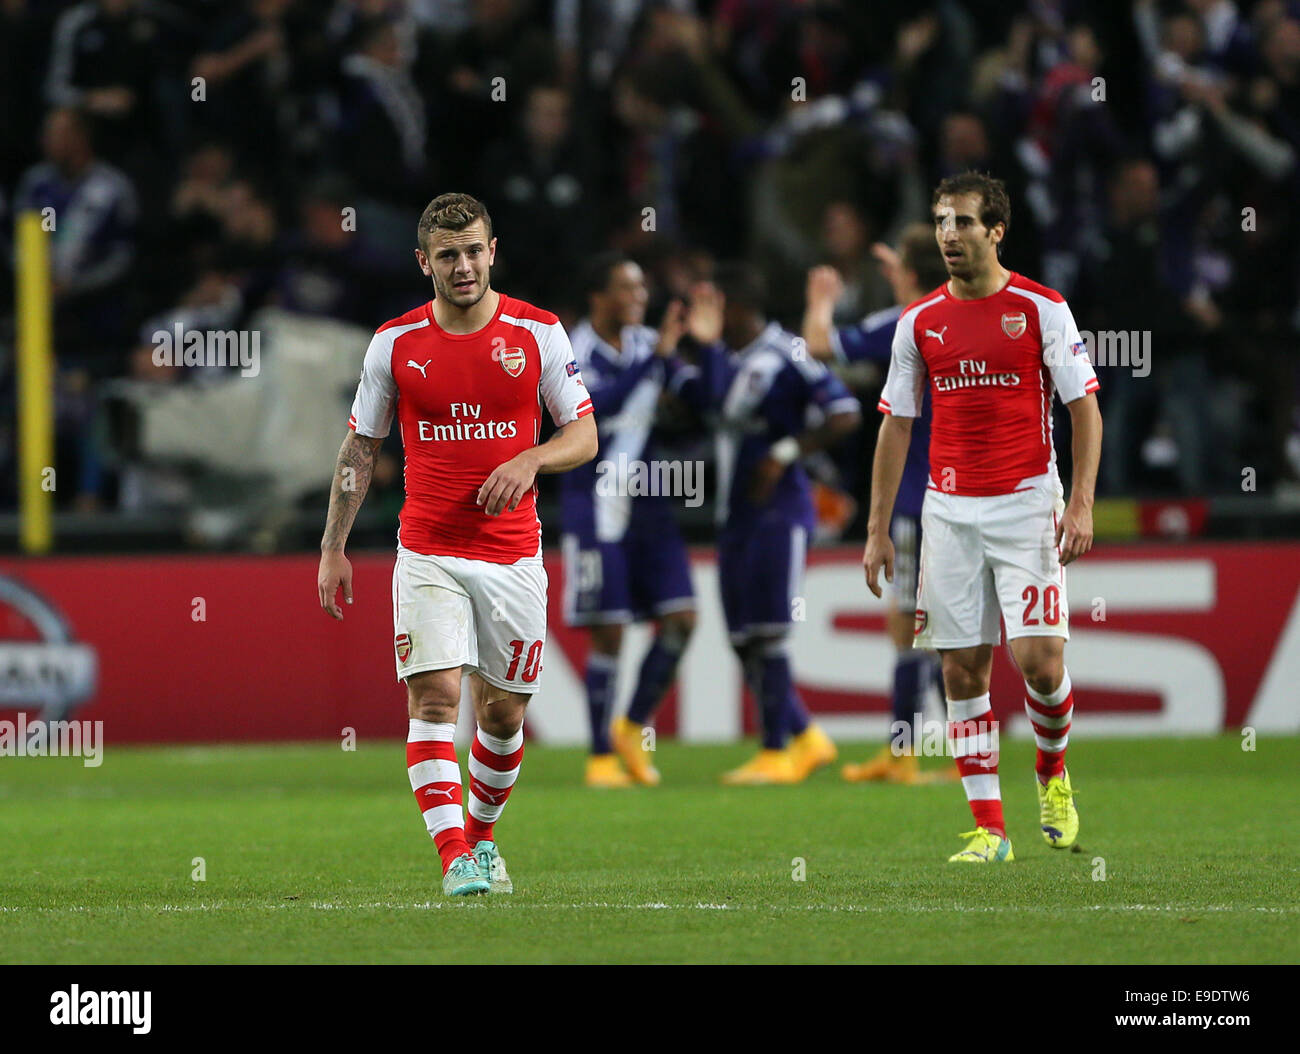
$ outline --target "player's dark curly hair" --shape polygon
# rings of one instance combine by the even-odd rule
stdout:
[[[488,242],[493,238],[492,222],[484,203],[469,195],[461,193],[445,193],[433,199],[424,210],[417,226],[417,240],[421,250],[427,254],[430,234],[437,229],[460,231],[481,217],[484,222]]]
[[[988,174],[975,171],[966,171],[941,181],[932,194],[931,208],[936,207],[941,197],[972,193],[978,193],[981,197],[980,221],[987,230],[1000,223],[1004,225],[1004,238],[1010,227],[1011,211],[1009,197],[1004,182]]]
[[[615,268],[624,264],[634,262],[630,256],[620,250],[614,249],[595,253],[584,265],[581,276],[582,292],[587,298],[595,294],[605,292],[608,288],[612,274]]]

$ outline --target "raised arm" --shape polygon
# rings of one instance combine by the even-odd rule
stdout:
[[[710,282],[698,282],[693,285],[684,320],[684,333],[694,341],[698,356],[698,373],[678,389],[678,394],[697,412],[707,415],[720,411],[728,390],[736,372],[722,338],[725,303],[725,296]]]
[[[322,553],[318,571],[318,591],[322,610],[340,621],[343,616],[337,601],[337,592],[341,586],[346,604],[352,603],[352,569],[344,553],[346,542],[358,511],[368,490],[382,440],[349,431],[340,449],[333,478],[326,525],[321,544]]]
[[[834,328],[833,316],[835,304],[843,294],[844,284],[838,272],[833,267],[824,265],[809,269],[806,284],[805,309],[801,324],[801,334],[810,355],[818,360],[827,361],[833,358],[832,335]]]

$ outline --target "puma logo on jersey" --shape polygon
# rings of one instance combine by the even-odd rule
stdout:
[[[925,335],[935,337],[942,345],[944,342],[944,334],[949,327],[946,324],[940,331],[936,331],[929,329],[925,330]]]
[[[453,789],[441,789],[434,787],[429,787],[425,792],[425,796],[438,795],[445,795],[449,802],[453,799]]]
[[[425,371],[427,367],[431,362],[431,360],[427,360],[425,364],[421,365],[416,363],[412,360],[408,360],[406,366],[419,370],[423,378],[428,379]]]

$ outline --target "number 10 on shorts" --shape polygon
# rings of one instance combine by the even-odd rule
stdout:
[[[540,663],[543,646],[543,640],[535,640],[528,647],[527,654],[520,678],[527,683],[531,683],[535,681],[541,669]],[[521,660],[524,656],[525,641],[513,639],[510,643],[512,650],[512,658],[506,674],[506,680],[514,680]]]

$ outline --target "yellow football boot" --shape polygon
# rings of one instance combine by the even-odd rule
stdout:
[[[911,753],[895,754],[892,746],[885,746],[868,760],[859,764],[846,764],[842,770],[842,775],[845,780],[851,782],[879,781],[906,784],[916,784],[922,782],[917,755]]]
[[[1045,787],[1036,780],[1040,810],[1040,826],[1044,838],[1052,848],[1068,848],[1074,844],[1079,830],[1079,817],[1073,798],[1076,793],[1070,782],[1067,770],[1061,776],[1051,778]]]
[[[1011,843],[1007,838],[996,835],[981,826],[972,831],[961,833],[959,837],[972,839],[963,850],[949,857],[949,862],[978,863],[1013,862],[1014,858]]]
[[[785,750],[763,749],[750,761],[736,769],[723,774],[721,781],[728,785],[769,785],[798,783],[798,778],[789,753]]]
[[[833,763],[838,755],[837,748],[826,733],[816,724],[810,724],[805,731],[792,739],[787,748],[797,781],[802,781],[819,768]]]
[[[611,737],[616,752],[626,768],[627,773],[634,782],[646,786],[658,786],[661,779],[659,772],[650,762],[650,753],[644,746],[643,727],[624,717],[619,717],[614,722],[611,731]]]
[[[608,789],[631,787],[634,781],[622,768],[615,754],[590,755],[586,761],[585,784],[589,788]]]

